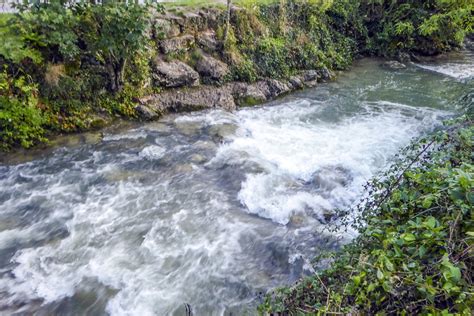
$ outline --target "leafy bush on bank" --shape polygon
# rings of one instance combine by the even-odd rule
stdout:
[[[473,155],[474,126],[472,119],[466,119],[431,137],[415,143],[404,152],[403,157],[384,176],[382,180],[375,180],[367,186],[368,195],[356,209],[359,216],[355,222],[351,222],[359,231],[360,235],[350,244],[332,255],[333,262],[330,268],[303,280],[293,287],[279,289],[267,297],[260,307],[260,313],[279,313],[291,315],[306,314],[352,314],[451,315],[456,314],[471,315],[474,305],[474,286],[472,277],[474,272],[474,172]]]
[[[61,1],[18,6],[19,13],[0,16],[0,33],[6,37],[6,45],[0,48],[0,65],[4,71],[0,79],[0,86],[23,86],[26,81],[35,88],[35,101],[43,106],[35,108],[36,113],[49,119],[39,120],[35,116],[24,114],[33,110],[32,101],[28,103],[20,89],[10,89],[8,95],[2,91],[2,104],[0,116],[8,118],[9,125],[1,125],[0,141],[4,150],[17,145],[28,147],[34,144],[46,140],[45,131],[67,132],[90,129],[98,126],[93,116],[98,115],[107,116],[122,115],[126,117],[134,117],[135,113],[130,107],[130,100],[144,93],[148,79],[151,41],[149,37],[151,4],[142,5],[126,2],[108,1],[100,5],[83,2],[65,6]],[[34,129],[24,129],[21,124],[35,126]],[[155,10],[162,8],[154,5]]]

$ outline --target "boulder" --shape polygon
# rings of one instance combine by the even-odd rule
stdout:
[[[301,75],[304,82],[309,82],[314,81],[321,77],[320,73],[316,70],[305,70],[301,72]]]
[[[331,80],[334,78],[334,75],[328,68],[324,67],[322,68],[317,70],[318,76],[318,80],[323,81],[323,82]]]
[[[223,62],[217,59],[205,54],[203,54],[199,59],[196,65],[196,69],[201,76],[206,79],[213,81],[222,82],[229,73],[229,67]]]
[[[304,83],[300,76],[292,76],[289,80],[289,85],[290,83],[291,87],[293,90],[300,89],[304,87]]]
[[[266,90],[262,90],[262,87],[257,84],[236,83],[232,85],[233,95],[236,101],[239,106],[250,106],[261,103],[268,100],[267,94],[270,92]]]
[[[154,63],[152,71],[152,76],[156,84],[167,88],[171,88],[187,86],[195,86],[199,85],[199,74],[188,65],[180,61],[175,61],[167,62],[156,59]]]
[[[142,98],[140,102],[158,113],[165,112],[183,112],[209,108],[221,108],[227,110],[234,110],[236,107],[234,99],[232,95],[232,91],[228,86],[222,87],[202,86],[198,88],[174,90],[167,91],[146,98]]]
[[[157,118],[160,116],[159,112],[158,112],[144,104],[138,104],[135,108],[135,109],[139,116],[141,118],[144,120],[152,120]]]
[[[265,81],[269,89],[270,95],[268,96],[269,100],[270,98],[274,98],[287,93],[291,91],[291,89],[290,85],[286,82],[274,79],[269,79]]]
[[[157,37],[163,39],[176,37],[180,35],[181,33],[180,26],[171,19],[161,18],[157,18],[154,22],[155,29],[157,30]]]
[[[218,48],[218,44],[219,46],[214,30],[208,30],[198,34],[196,37],[197,45],[207,51],[216,51]]]
[[[178,53],[187,51],[194,47],[195,43],[195,39],[193,35],[188,34],[182,36],[165,39],[159,41],[159,45],[160,49],[163,54]]]
[[[405,52],[398,52],[397,55],[397,61],[399,61],[401,63],[406,63],[411,61],[411,55],[409,53]]]

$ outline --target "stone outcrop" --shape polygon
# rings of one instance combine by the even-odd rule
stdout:
[[[172,112],[185,112],[203,109],[218,108],[230,111],[234,110],[239,106],[243,106],[252,105],[264,102],[285,94],[293,90],[303,87],[312,87],[314,83],[313,77],[303,74],[292,81],[298,80],[298,85],[292,84],[291,81],[284,81],[272,79],[263,80],[253,83],[234,82],[228,83],[222,86],[212,86],[206,85],[193,88],[187,88],[168,90],[161,93],[145,97],[140,99],[136,109],[142,119],[149,120],[153,119],[165,113]]]
[[[224,11],[218,9],[206,8],[190,11],[180,7],[180,12],[156,12],[154,16],[154,28],[152,32],[158,47],[157,56],[152,65],[152,76],[154,86],[164,90],[160,93],[145,97],[140,99],[136,108],[137,113],[142,119],[151,120],[156,118],[167,112],[181,112],[212,108],[220,108],[231,111],[240,106],[247,106],[262,103],[297,89],[316,86],[319,82],[329,80],[334,77],[333,73],[324,67],[318,70],[305,70],[287,80],[265,79],[253,83],[235,82],[227,82],[231,72],[232,60],[232,55],[221,57],[222,43],[219,42],[216,32],[221,25]]]
[[[156,85],[162,86],[168,88],[174,88],[188,86],[195,86],[199,84],[199,75],[196,71],[186,64],[180,61],[174,60],[176,61],[167,62],[157,59],[153,63],[152,76],[154,81]]]

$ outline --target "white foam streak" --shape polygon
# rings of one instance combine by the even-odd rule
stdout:
[[[471,63],[445,63],[438,65],[416,64],[420,68],[434,72],[453,78],[460,80],[469,80],[474,78],[474,62],[471,61]]]
[[[232,161],[236,157],[249,156],[263,167],[264,171],[258,174],[249,174],[238,196],[249,212],[274,221],[280,224],[287,224],[294,213],[309,213],[319,217],[327,210],[346,207],[358,196],[363,184],[382,168],[393,155],[413,137],[437,124],[439,116],[446,113],[430,109],[419,109],[406,105],[388,102],[367,103],[364,110],[360,115],[332,123],[312,121],[311,116],[320,111],[322,106],[309,106],[307,102],[300,103],[257,110],[245,110],[240,113],[240,130],[229,145],[222,147],[217,156],[216,160]],[[320,188],[311,192],[305,192],[305,182],[314,182]]]

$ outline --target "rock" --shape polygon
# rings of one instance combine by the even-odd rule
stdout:
[[[229,67],[223,62],[217,59],[205,54],[203,54],[198,61],[196,65],[196,69],[201,76],[210,80],[215,81],[222,82],[229,73]]]
[[[387,61],[382,64],[382,68],[383,67],[387,69],[396,70],[405,69],[406,67],[406,65],[397,61]]]
[[[409,53],[403,52],[398,52],[397,56],[397,60],[401,63],[406,63],[411,61],[411,57]]]
[[[207,159],[203,156],[199,154],[194,154],[190,156],[189,159],[192,163],[200,164],[204,163]]]
[[[166,62],[159,59],[155,60],[152,72],[152,76],[155,81],[157,85],[169,88],[177,87],[190,86],[197,86],[199,83],[199,74],[188,65],[180,61],[176,61]]]
[[[334,75],[328,68],[324,67],[318,70],[317,69],[318,76],[318,80],[320,80],[324,82],[327,81],[331,80],[334,76]]]
[[[265,81],[267,85],[268,85],[270,93],[269,98],[274,98],[287,93],[291,91],[291,89],[288,83],[281,81],[273,79],[269,79]]]
[[[197,37],[197,44],[202,48],[208,51],[216,51],[218,47],[218,42],[214,30],[208,30],[206,31],[198,34]]]
[[[234,110],[236,106],[232,93],[232,89],[228,86],[221,87],[203,86],[198,88],[166,91],[165,92],[141,99],[140,102],[154,110],[160,112],[183,112],[209,108],[221,108],[227,110]]]
[[[156,116],[167,112],[182,112],[213,108],[220,108],[230,111],[236,109],[236,104],[241,106],[258,104],[287,93],[293,89],[293,85],[288,82],[272,79],[267,79],[250,84],[239,82],[229,83],[223,86],[218,87],[214,86],[202,86],[194,88],[189,88],[170,90],[157,94],[141,98],[137,107],[137,112],[145,119],[151,119]]]
[[[176,127],[179,131],[181,133],[187,136],[190,136],[195,135],[199,133],[201,129],[201,124],[198,122],[178,121],[176,123]]]
[[[180,26],[171,19],[161,18],[159,18],[154,21],[154,25],[156,29],[158,34],[157,33],[158,38],[163,39],[175,37],[179,36],[181,33]]]
[[[304,87],[304,83],[300,76],[292,76],[289,80],[289,84],[290,84],[292,89],[300,89]]]
[[[336,215],[336,213],[332,210],[327,209],[323,209],[321,214],[323,219],[324,219],[324,222],[329,223]]]
[[[139,116],[144,120],[152,120],[157,118],[160,116],[159,112],[152,109],[146,105],[142,104],[140,104],[136,106],[135,109]]]
[[[258,104],[268,100],[267,95],[269,92],[266,86],[264,91],[261,86],[257,84],[235,83],[232,86],[233,94],[237,104],[240,106],[250,106]]]
[[[231,135],[235,134],[236,131],[238,127],[233,124],[226,123],[222,124],[212,125],[209,129],[209,133],[213,138],[217,138],[219,141]]]
[[[195,43],[195,39],[193,35],[188,34],[178,37],[170,38],[159,41],[159,46],[162,53],[165,54],[184,52],[187,51],[193,47],[194,47]]]
[[[212,150],[212,151],[216,150],[216,146],[213,142],[209,141],[204,141],[200,140],[200,141],[195,142],[193,146],[194,148],[202,150]]]
[[[318,71],[314,70],[306,70],[301,72],[301,75],[304,82],[310,82],[316,80],[322,76]]]

